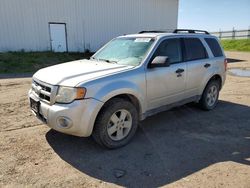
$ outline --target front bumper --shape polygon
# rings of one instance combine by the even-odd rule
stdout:
[[[51,105],[46,103],[42,101],[39,102],[39,109],[38,113],[34,113],[37,117],[45,123],[51,128],[60,132],[67,134],[83,137],[89,137],[92,133],[96,117],[101,108],[103,103],[97,100],[93,99],[85,99],[83,100],[77,100],[69,104],[55,104]],[[59,118],[65,118],[71,121],[70,126],[66,127],[61,125],[59,122]],[[31,90],[29,92],[29,98],[39,101],[35,93]]]

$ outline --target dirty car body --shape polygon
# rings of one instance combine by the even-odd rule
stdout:
[[[216,53],[216,48],[212,50],[210,46],[219,42],[216,38],[207,34],[187,33],[148,33],[146,32],[141,34],[127,35],[114,39],[102,48],[89,60],[81,60],[57,65],[39,70],[33,77],[32,87],[29,93],[31,108],[35,115],[50,127],[60,132],[77,136],[86,137],[90,136],[93,132],[98,116],[107,103],[116,98],[121,98],[130,102],[135,108],[138,114],[138,120],[142,120],[149,116],[179,105],[194,101],[199,102],[202,98],[204,91],[211,80],[218,80],[220,90],[226,79],[226,68],[225,55],[220,47],[216,46],[220,54]],[[199,54],[188,55],[192,45],[203,53],[205,57],[199,57]]]

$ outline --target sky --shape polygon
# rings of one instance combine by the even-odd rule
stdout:
[[[228,30],[232,30],[233,26],[236,29],[246,29],[250,28],[250,0],[179,0],[179,9],[178,28],[193,29],[200,29],[210,31],[210,32],[222,30],[223,31]]]

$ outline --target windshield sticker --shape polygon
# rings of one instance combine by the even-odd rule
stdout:
[[[134,42],[146,42],[147,43],[151,41],[151,38],[136,38]]]

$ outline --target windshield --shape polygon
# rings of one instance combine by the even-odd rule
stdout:
[[[147,53],[147,52],[151,46],[154,41],[154,39],[150,38],[118,38],[113,40],[105,47],[100,51],[95,54],[92,58],[93,59],[101,61],[105,61],[107,62],[120,64],[124,65],[128,65],[135,66],[139,65]]]

